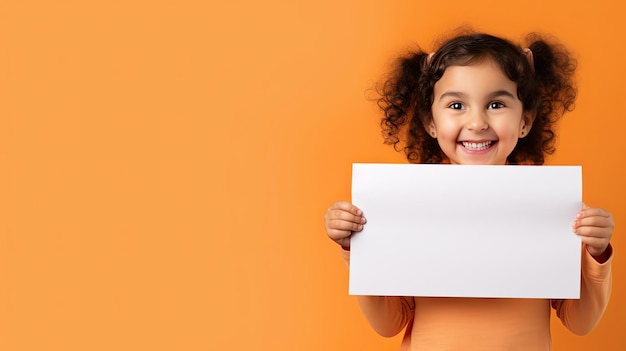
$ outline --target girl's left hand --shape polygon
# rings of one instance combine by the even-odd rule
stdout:
[[[603,254],[606,250],[610,242],[614,227],[614,221],[610,212],[600,208],[591,208],[583,203],[583,209],[578,213],[572,226],[573,232],[580,236],[583,243],[585,243],[587,250],[592,256],[597,257]]]

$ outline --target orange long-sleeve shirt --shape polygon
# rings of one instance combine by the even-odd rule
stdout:
[[[600,264],[583,248],[582,259],[581,290],[580,299],[564,300],[532,299],[439,298],[417,297],[358,296],[360,307],[372,327],[382,336],[395,336],[407,327],[400,351],[421,350],[435,351],[444,350],[509,350],[542,351],[551,350],[550,319],[550,307],[555,308],[557,314],[565,326],[574,333],[580,335],[588,333],[597,325],[607,306],[611,290],[611,266],[612,254],[606,262]],[[350,256],[348,251],[343,251],[344,259],[349,266]]]

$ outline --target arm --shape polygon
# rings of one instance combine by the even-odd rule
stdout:
[[[371,326],[380,335],[386,337],[393,337],[402,331],[407,324],[414,317],[415,303],[413,297],[387,296],[365,296],[359,295],[357,298],[360,308]],[[342,249],[344,260],[349,268],[350,256],[350,252]]]
[[[367,320],[375,331],[381,335],[389,337],[399,333],[413,317],[414,305],[414,299],[409,297],[357,296],[358,303]],[[343,201],[332,203],[324,217],[325,227],[328,237],[340,246],[345,263],[349,268],[350,262],[350,237],[353,232],[361,231],[366,221],[360,209],[350,203]]]
[[[611,292],[612,282],[611,272],[612,250],[611,246],[607,246],[607,251],[608,259],[603,263],[597,262],[584,245],[582,256],[581,292],[579,300],[553,300],[551,305],[555,308],[557,315],[565,326],[577,335],[583,335],[592,331],[600,320],[607,306]]]
[[[580,236],[583,246],[581,265],[581,294],[579,300],[554,300],[552,304],[563,324],[574,333],[581,335],[589,333],[599,322],[605,310],[609,300],[612,285],[611,266],[613,251],[609,243],[613,233],[614,223],[612,215],[605,210],[598,208],[591,208],[583,203],[583,208],[577,215],[573,225],[573,232]]]

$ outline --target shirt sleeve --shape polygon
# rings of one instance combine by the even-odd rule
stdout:
[[[391,296],[369,296],[359,295],[357,298],[361,310],[371,326],[380,336],[390,337],[394,336],[401,332],[409,322],[413,320],[415,307],[415,301],[413,297]],[[345,263],[349,268],[350,262],[350,251],[341,249]]]
[[[612,246],[608,245],[609,257],[604,263],[598,263],[588,252],[584,246],[582,250],[581,267],[581,286],[580,299],[556,300],[552,300],[552,306],[556,311],[557,315],[563,324],[574,333],[578,335],[582,335],[587,334],[592,331],[599,322],[605,311],[610,297],[612,286],[612,280],[611,265],[613,254]]]

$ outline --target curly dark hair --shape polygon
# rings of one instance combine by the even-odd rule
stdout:
[[[521,138],[507,160],[508,164],[544,164],[546,155],[554,153],[555,131],[556,123],[565,112],[573,110],[577,93],[573,81],[576,63],[564,46],[557,43],[550,43],[534,32],[526,37],[527,46],[532,52],[534,68],[530,63],[523,48],[505,39],[482,33],[472,33],[457,36],[445,42],[429,58],[429,54],[419,49],[400,58],[390,76],[378,86],[378,106],[385,112],[381,124],[385,143],[393,145],[396,150],[404,150],[410,163],[441,163],[447,160],[436,140],[430,136],[424,127],[432,118],[431,108],[435,83],[442,77],[446,69],[451,66],[467,66],[489,59],[493,60],[503,71],[510,80],[517,83],[517,93],[525,112],[529,112],[534,118],[531,130],[525,138]]]

